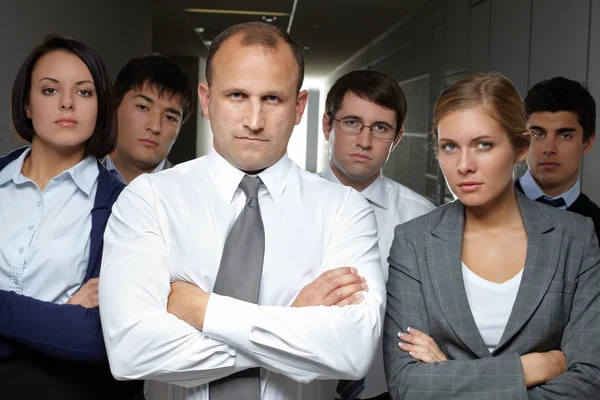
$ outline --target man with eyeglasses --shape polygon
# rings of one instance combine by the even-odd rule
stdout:
[[[399,84],[392,78],[380,72],[367,70],[360,70],[348,73],[337,80],[329,91],[326,101],[326,109],[323,119],[323,129],[325,137],[329,142],[330,157],[328,166],[319,174],[329,181],[351,187],[360,192],[369,202],[375,213],[379,231],[379,245],[383,274],[386,281],[388,276],[387,259],[393,238],[395,226],[426,213],[435,208],[429,201],[402,185],[383,176],[381,172],[391,153],[400,141],[404,130],[403,126],[407,113],[406,98]],[[390,399],[385,378],[381,342],[372,366],[365,379],[358,381],[339,381],[337,388],[337,397],[344,400],[361,399]]]

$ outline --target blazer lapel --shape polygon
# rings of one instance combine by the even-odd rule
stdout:
[[[494,353],[502,349],[521,329],[531,317],[544,297],[555,274],[558,262],[563,234],[563,229],[556,229],[552,223],[547,219],[539,209],[539,205],[518,191],[517,198],[528,241],[526,259],[521,281],[511,313],[503,334]]]
[[[476,325],[470,309],[463,281],[461,255],[464,226],[464,206],[458,201],[449,204],[438,225],[433,230],[427,240],[427,260],[432,283],[442,310],[448,323],[459,338],[474,354],[481,358],[492,357],[483,340]]]

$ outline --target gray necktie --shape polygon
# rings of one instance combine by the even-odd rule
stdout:
[[[264,230],[258,200],[258,189],[262,183],[260,178],[245,175],[239,186],[247,197],[245,206],[232,227],[226,239],[219,269],[215,282],[213,292],[222,295],[257,304],[263,265],[265,243]],[[209,400],[260,400],[260,368],[251,368],[213,382],[209,383]]]

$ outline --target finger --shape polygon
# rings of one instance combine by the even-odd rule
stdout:
[[[400,332],[398,336],[402,340],[410,343],[419,345],[428,346],[432,344],[437,347],[437,345],[433,339],[429,336],[413,328],[409,328],[406,330],[410,333]]]
[[[421,361],[426,362],[436,362],[443,361],[439,354],[438,354],[430,348],[423,346],[413,345],[407,343],[399,342],[399,348],[404,351],[408,353],[412,357]]]
[[[330,304],[334,304],[348,296],[359,291],[368,289],[365,279],[357,275],[351,274],[346,274],[331,278],[317,290],[317,297],[320,297],[324,299],[330,298]],[[358,290],[354,289],[358,288]]]
[[[347,298],[359,292],[368,291],[368,287],[366,283],[357,283],[343,286],[333,291],[325,297],[324,301],[325,305],[334,305]]]
[[[334,305],[341,307],[349,305],[356,304],[360,303],[364,298],[364,295],[361,293],[356,293],[342,300],[336,304]]]
[[[342,275],[357,275],[357,270],[352,267],[338,267],[340,268],[335,268],[324,272],[312,282],[314,288],[318,288],[325,284],[330,280]]]
[[[98,278],[91,278],[86,282],[84,286],[98,286],[99,281]]]

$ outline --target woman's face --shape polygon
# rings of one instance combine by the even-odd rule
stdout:
[[[92,134],[95,128],[97,115],[97,96],[93,79],[89,70],[82,60],[73,54],[62,50],[58,50],[46,54],[39,58],[32,72],[29,100],[25,108],[27,117],[31,119],[36,138],[59,151],[83,151],[85,144]]]
[[[439,163],[448,185],[453,194],[466,206],[475,207],[487,204],[501,196],[513,182],[513,170],[516,162],[523,161],[527,152],[517,155],[510,142],[507,134],[496,121],[479,108],[474,108],[452,112],[440,120],[438,127],[438,138],[437,147]]]

